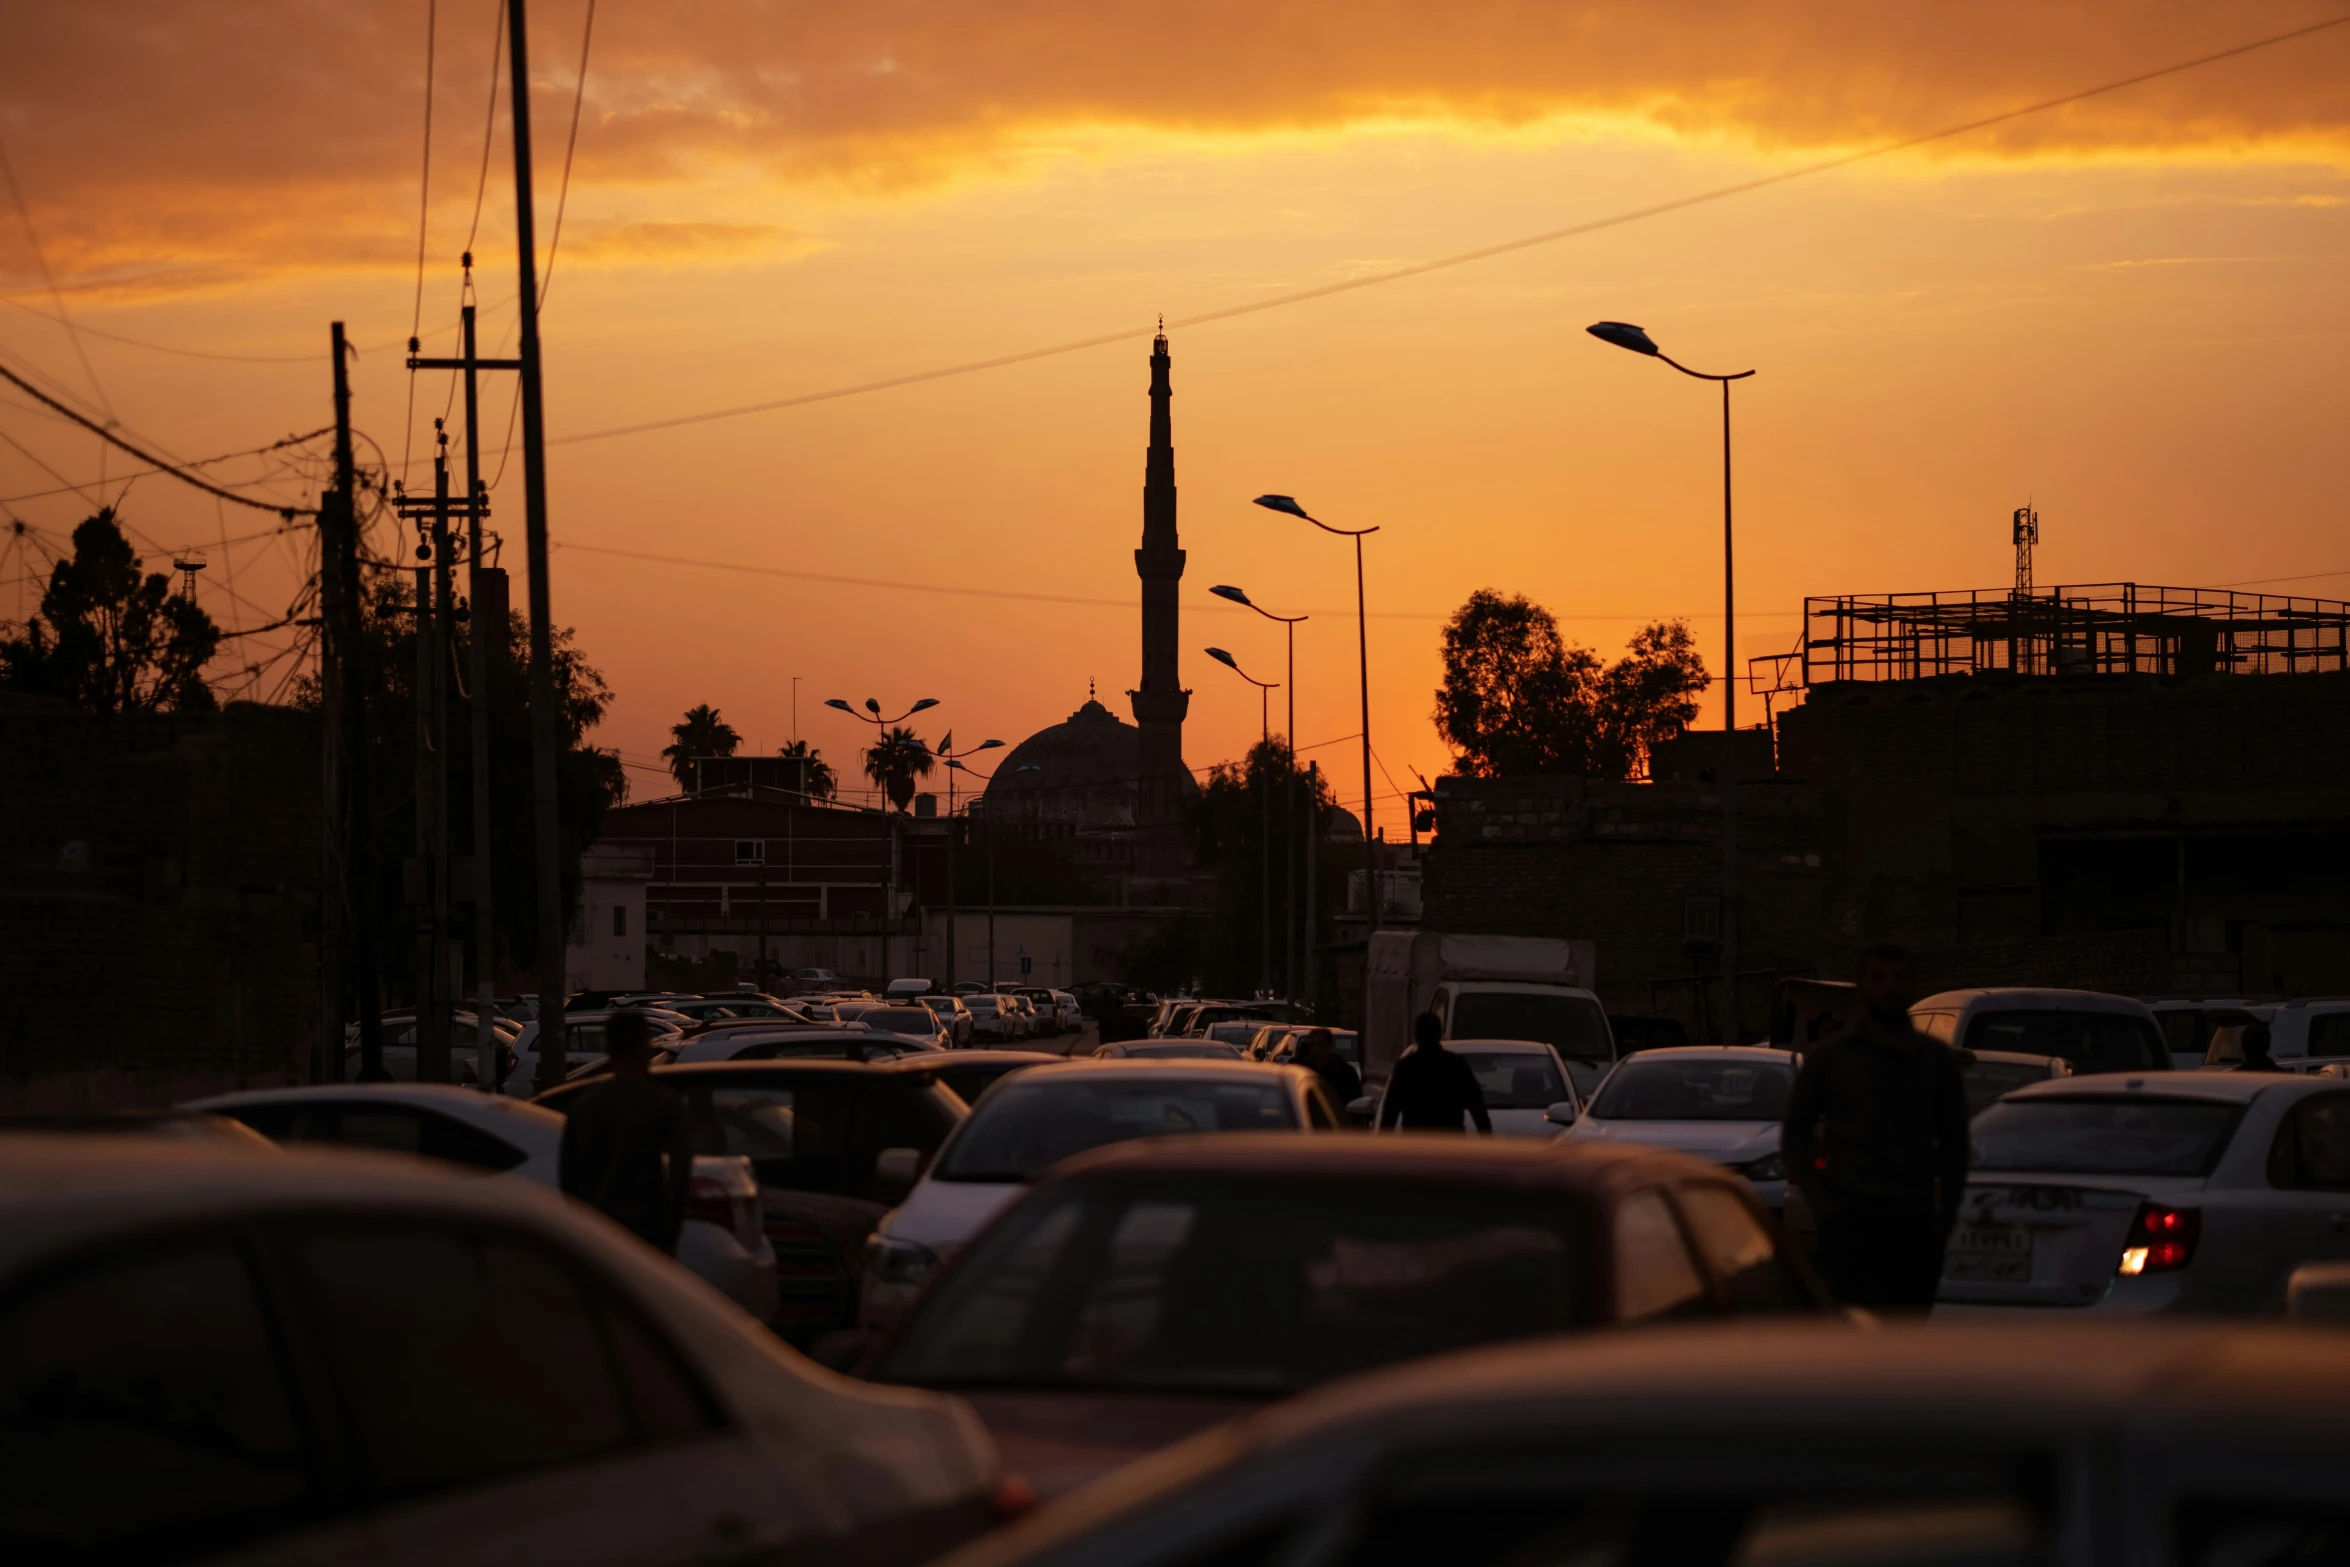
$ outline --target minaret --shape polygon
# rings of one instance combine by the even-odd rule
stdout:
[[[1142,675],[1140,687],[1128,693],[1140,735],[1141,775],[1137,806],[1137,873],[1144,878],[1174,879],[1184,872],[1180,825],[1186,775],[1181,734],[1190,693],[1181,688],[1178,666],[1179,626],[1178,586],[1187,560],[1178,540],[1170,407],[1170,359],[1162,325],[1151,356],[1150,433],[1143,498],[1144,527],[1135,562],[1142,586]]]

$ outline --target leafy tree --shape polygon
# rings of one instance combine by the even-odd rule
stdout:
[[[681,721],[671,727],[673,742],[661,751],[681,789],[691,789],[695,779],[695,760],[707,757],[732,757],[740,746],[740,735],[732,726],[724,722],[718,710],[706,703],[687,709]]]
[[[17,636],[0,639],[0,685],[12,690],[60,697],[89,712],[116,713],[207,711],[217,704],[201,673],[222,640],[216,624],[191,600],[173,593],[166,573],[145,573],[111,508],[104,508],[75,527],[70,558],[56,562],[38,611]]]
[[[794,740],[783,746],[779,754],[786,758],[803,758],[807,759],[806,776],[809,794],[816,798],[832,798],[837,791],[837,776],[834,769],[804,740]]]
[[[910,728],[895,726],[884,731],[865,753],[864,770],[869,780],[884,788],[891,802],[902,812],[907,809],[915,793],[917,780],[928,776],[934,768],[934,758],[925,743]]]
[[[1444,681],[1436,693],[1435,721],[1442,736],[1457,753],[1459,770],[1474,777],[1551,773],[1627,779],[1644,769],[1651,746],[1683,729],[1698,714],[1695,698],[1709,679],[1685,623],[1653,623],[1632,637],[1625,657],[1607,667],[1590,650],[1565,643],[1550,612],[1522,596],[1481,589],[1472,594],[1443,632]]]

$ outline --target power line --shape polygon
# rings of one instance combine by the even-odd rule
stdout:
[[[428,0],[426,69],[424,75],[424,106],[419,201],[419,230],[410,342],[418,342],[420,337],[427,237],[429,225],[430,161],[437,12],[437,0]],[[413,371],[408,379],[406,412],[404,418],[402,478],[408,475],[411,465],[415,379]]]
[[[71,319],[46,259],[4,142],[0,140],[0,175],[4,175],[38,267],[58,313],[58,319],[65,328],[90,385],[110,420],[116,415],[90,363],[78,332]]]
[[[290,436],[268,445],[183,462],[180,466],[187,468],[200,468],[241,457],[261,455],[305,442],[332,432],[333,426],[328,426],[302,435]],[[0,497],[0,504],[45,498],[64,493],[81,493],[84,487],[64,482],[61,488]],[[163,470],[149,468],[136,471],[124,477],[135,478]],[[242,537],[253,538],[273,536],[284,530],[279,529]],[[246,481],[247,485],[276,482],[270,479]]]
[[[552,279],[561,234],[584,98],[584,92],[597,0],[587,0],[582,47],[556,212],[551,231],[545,271],[539,290],[539,306],[543,310]]]
[[[1669,201],[1440,258],[1174,320],[1167,324],[1176,328],[1200,326],[1428,274],[1660,216],[1811,177],[1991,127],[2317,34],[2350,22],[2349,12],[2300,28],[1966,122]],[[1138,331],[1121,330],[1020,352],[816,392],[550,438],[547,445],[564,445],[645,433],[796,407],[980,372],[1136,340]]]
[[[503,45],[505,38],[505,7],[493,6],[493,56],[490,73],[490,86],[480,169],[477,179],[477,192],[464,250],[469,255],[473,249],[485,197],[487,176],[494,139]]]
[[[149,464],[152,471],[163,473],[219,498],[257,509],[276,512],[289,517],[298,513],[315,515],[315,508],[294,507],[248,497],[214,484],[133,444],[46,394],[5,365],[0,365],[0,377],[109,443]],[[50,469],[62,482],[71,483]]]

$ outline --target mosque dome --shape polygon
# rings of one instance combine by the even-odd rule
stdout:
[[[1121,861],[1130,857],[1142,768],[1141,731],[1090,696],[1065,722],[1040,730],[1011,748],[982,795],[981,811],[992,817],[998,830],[1087,840],[1084,860]]]

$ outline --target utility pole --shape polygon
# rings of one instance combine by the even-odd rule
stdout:
[[[346,492],[331,491],[322,498],[318,513],[318,625],[322,807],[318,947],[318,989],[314,1047],[306,1075],[313,1084],[341,1081],[345,1003],[345,949],[350,923],[347,867],[348,833],[347,780],[343,768],[343,734],[348,722],[345,664],[350,652],[345,643],[341,599],[340,540],[352,527]],[[347,449],[348,405],[341,322],[332,327],[338,454]]]
[[[1317,1022],[1323,1021],[1320,1016],[1319,968],[1315,939],[1319,840],[1321,835],[1318,762],[1309,763],[1306,783],[1304,864],[1305,869],[1304,924],[1305,964],[1309,1002]]]
[[[472,842],[469,869],[476,966],[476,1077],[484,1092],[496,1092],[500,1062],[499,1039],[491,1023],[495,1017],[496,930],[494,925],[491,748],[490,719],[493,645],[502,656],[506,644],[508,592],[505,571],[484,565],[484,525],[486,497],[479,470],[476,306],[469,302],[462,307],[462,334],[468,540],[468,624]],[[462,259],[469,280],[472,262],[469,252]]]
[[[558,783],[560,736],[554,684],[543,412],[530,127],[526,0],[507,0],[517,235],[520,387],[531,642],[530,688],[539,1008],[538,1087],[549,1090],[563,1080],[566,1062],[564,1012],[567,995],[566,910],[563,899]]]
[[[364,612],[359,565],[359,531],[356,472],[351,437],[348,350],[342,322],[330,329],[334,356],[336,561],[343,683],[347,696],[343,734],[348,839],[344,862],[350,913],[351,991],[360,1037],[359,1082],[390,1080],[382,1060],[381,1001],[377,923],[380,874],[374,826],[373,785],[367,723],[368,657],[363,630]]]
[[[417,1036],[417,1081],[444,1084],[452,1079],[448,928],[450,908],[447,759],[450,598],[450,482],[446,434],[436,419],[435,486],[426,563],[416,571],[416,599],[418,739],[416,793],[419,922],[420,926]]]

